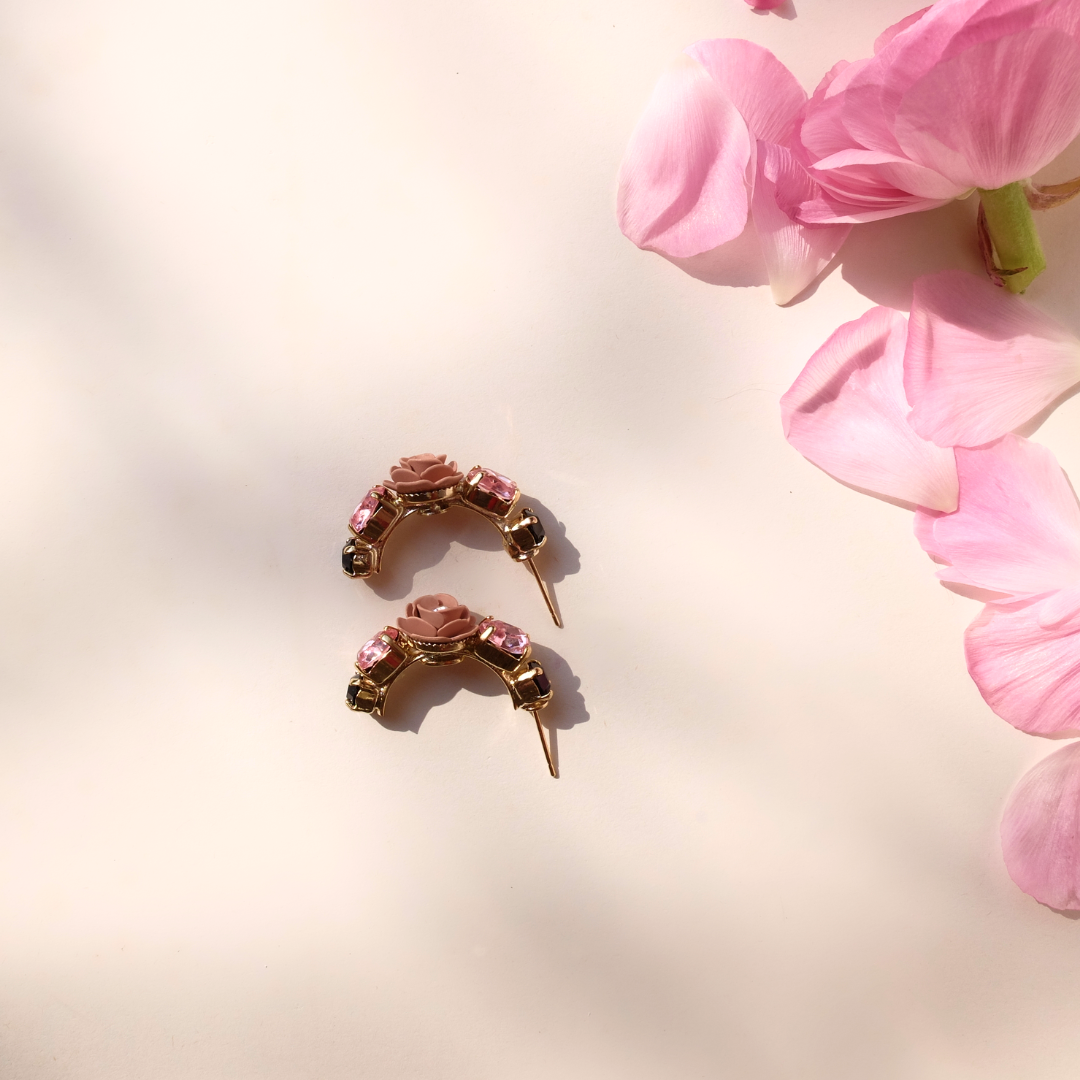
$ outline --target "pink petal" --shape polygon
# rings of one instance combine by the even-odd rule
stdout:
[[[924,201],[929,204],[918,209],[928,209],[945,203],[965,194],[968,190],[938,173],[903,157],[886,151],[848,148],[815,162],[813,168],[815,176],[829,175],[833,181],[846,174],[851,180],[861,175],[878,189],[863,193],[864,198],[896,200],[895,192],[905,193],[915,197],[909,203]]]
[[[906,422],[908,407],[903,393],[902,374],[905,320],[899,312],[877,306],[858,319],[840,327],[814,355],[781,401],[785,436],[804,456],[833,476],[852,485],[913,504],[949,511],[956,505],[956,475],[951,452],[919,438]]]
[[[745,172],[751,156],[751,140],[742,117],[701,65],[684,55],[661,78],[633,134],[620,170],[617,215],[621,231],[639,247],[678,257],[693,256],[712,249],[738,236],[746,225],[748,206]]]
[[[739,110],[752,137],[763,141],[784,144],[791,136],[797,119],[807,100],[806,92],[791,73],[770,51],[748,41],[736,39],[718,39],[698,42],[686,49],[686,54],[701,64],[711,77],[719,92]],[[787,0],[778,0],[770,6],[779,6]]]
[[[1037,735],[1054,735],[1080,728],[1080,620],[1076,619],[1080,596],[1073,589],[1041,600],[1004,605],[988,604],[964,634],[968,670],[987,704],[997,715],[1019,729]],[[1043,625],[1044,621],[1060,619],[1055,625]],[[1047,610],[1052,603],[1058,605],[1057,610]]]
[[[471,618],[460,618],[444,623],[440,628],[439,633],[444,636],[450,638],[460,635],[466,634],[475,629],[476,624]]]
[[[893,128],[906,155],[950,178],[961,187],[995,188],[1028,177],[1059,155],[1080,130],[1080,46],[1064,33],[1044,27],[1036,27],[996,39],[984,41],[947,60],[943,60],[904,94]]]
[[[1059,910],[1080,910],[1080,743],[1072,743],[1046,757],[1023,776],[1010,796],[1001,824],[1001,838],[1004,861],[1011,877],[1018,887],[1042,903]]]
[[[943,581],[970,585],[1023,599],[1080,583],[1080,509],[1067,479],[1048,449],[1014,435],[1007,435],[995,442],[978,448],[955,448],[960,494],[957,512],[921,522],[916,532],[926,549],[950,566],[937,574]]]
[[[757,173],[753,191],[752,212],[768,271],[774,299],[777,304],[786,304],[804,290],[832,260],[850,231],[850,225],[804,225],[797,222],[778,205],[779,199],[794,207],[811,196],[817,186],[789,150],[771,143],[759,142]]]
[[[745,2],[755,10],[773,10],[783,5],[787,0],[745,0]]]
[[[907,16],[881,33],[874,42],[874,54],[879,53],[900,33],[920,20],[931,8],[927,7]]]
[[[429,622],[419,617],[399,617],[396,622],[399,628],[414,637],[424,640],[430,640],[439,634],[439,630]]]
[[[911,423],[916,432],[942,446],[974,446],[992,441],[1035,416],[1080,379],[1080,341],[1053,320],[1017,296],[996,287],[985,278],[958,271],[948,271],[916,279],[909,323],[904,380],[907,397],[912,404]]]

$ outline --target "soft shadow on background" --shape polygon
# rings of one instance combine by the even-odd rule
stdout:
[[[476,512],[456,505],[444,513],[430,516],[415,514],[397,527],[385,544],[380,573],[360,581],[384,600],[398,600],[413,595],[415,575],[420,571],[441,564],[455,542],[484,554],[476,558],[508,558],[497,527]],[[558,601],[553,585],[580,571],[580,554],[567,537],[565,525],[538,499],[521,498],[514,513],[524,507],[532,508],[545,526],[547,541],[535,559],[536,566],[551,590],[558,609]],[[523,566],[521,573],[530,580],[532,588],[537,588],[528,569]]]

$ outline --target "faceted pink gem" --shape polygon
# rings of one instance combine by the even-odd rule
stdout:
[[[524,631],[510,624],[494,619],[486,619],[479,625],[478,630],[481,634],[488,627],[494,627],[487,641],[502,651],[514,656],[523,656],[529,646],[529,637]]]
[[[376,485],[365,497],[356,509],[349,522],[351,528],[358,534],[362,531],[370,517],[379,508],[379,497],[386,494],[385,488]]]
[[[482,476],[476,484],[477,489],[486,493],[494,495],[499,498],[508,502],[513,500],[518,490],[515,482],[499,474],[486,470],[482,470]]]
[[[397,640],[398,634],[398,629],[388,627],[378,635],[369,641],[359,650],[356,661],[357,667],[364,671],[370,670],[373,666],[389,654],[390,646],[382,640],[383,636]]]

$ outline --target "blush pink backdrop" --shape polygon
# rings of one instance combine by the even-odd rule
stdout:
[[[764,15],[735,0],[555,0],[542,4],[265,0],[11,0],[0,9],[0,452],[4,626],[0,778],[0,1075],[21,1080],[193,1080],[691,1080],[1073,1080],[1080,1051],[1080,924],[1037,905],[1007,879],[996,836],[1003,800],[1021,772],[1056,746],[1025,736],[991,715],[964,671],[961,633],[979,607],[942,589],[912,536],[910,514],[843,488],[802,459],[781,437],[778,398],[830,331],[878,302],[906,307],[914,275],[950,266],[977,268],[970,203],[857,228],[814,297],[782,311],[763,287],[718,290],[631,246],[614,226],[614,178],[625,142],[660,70],[697,38],[741,35],[773,49],[809,89],[836,59],[867,55],[879,30],[917,7],[915,0],[800,0]],[[386,724],[347,711],[342,699],[356,648],[416,594],[442,590],[531,632],[556,685],[551,717],[563,779],[547,777],[534,729],[482,671],[433,671],[396,689]],[[505,558],[485,524],[462,513],[402,530],[372,586],[342,577],[338,557],[352,507],[398,456],[432,450],[518,479],[554,535],[544,561],[567,624],[555,630],[528,575]],[[1079,332],[1080,204],[1043,219],[1049,268],[1029,296]],[[1073,399],[1036,435],[1080,478],[1080,401]],[[1048,180],[1080,172],[1075,148]]]

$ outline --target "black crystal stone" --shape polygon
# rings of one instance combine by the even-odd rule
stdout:
[[[347,690],[347,704],[352,708],[356,709],[356,698],[362,686],[358,683],[350,683]]]
[[[527,523],[526,527],[532,536],[537,547],[543,543],[546,537],[545,531],[543,526],[538,519]]]
[[[538,666],[533,667],[534,675],[533,680],[534,684],[540,692],[540,696],[545,696],[551,692],[551,685],[549,680],[543,670]]]
[[[344,547],[342,551],[342,567],[345,573],[352,575],[354,572],[354,561],[353,563],[355,548],[350,544]]]

